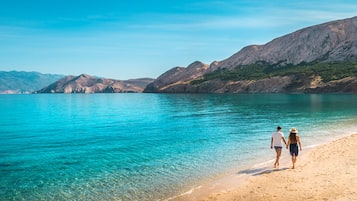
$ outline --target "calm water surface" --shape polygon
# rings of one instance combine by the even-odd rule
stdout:
[[[357,95],[305,95],[289,94],[237,95],[161,94],[39,94],[35,95],[0,95],[0,200],[162,200],[180,194],[198,186],[205,180],[214,179],[226,173],[233,172],[270,159],[274,157],[270,150],[270,138],[277,125],[281,125],[286,136],[290,127],[297,127],[305,146],[315,145],[342,134],[357,132]]]

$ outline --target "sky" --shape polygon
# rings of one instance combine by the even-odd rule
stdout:
[[[349,18],[357,15],[357,1],[353,0],[269,0],[155,0],[0,0],[0,71],[34,71],[44,73],[72,75],[88,74],[96,76],[123,80],[148,77],[155,78],[175,66],[186,67],[197,60],[208,64],[226,59],[247,45],[262,45],[276,38],[306,27],[334,20]]]

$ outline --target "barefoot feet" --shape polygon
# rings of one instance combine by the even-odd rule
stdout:
[[[274,163],[274,168],[279,168],[279,163]]]

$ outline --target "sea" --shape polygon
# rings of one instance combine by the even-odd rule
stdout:
[[[115,200],[124,201],[169,200],[183,194],[189,193],[206,182],[213,181],[230,174],[237,174],[242,170],[274,159],[275,153],[270,148],[271,136],[278,126],[282,126],[282,130],[287,138],[290,127],[297,127],[304,147],[312,147],[337,138],[357,132],[357,95],[348,94],[171,94],[121,93],[119,94],[46,94],[0,95],[0,200]]]

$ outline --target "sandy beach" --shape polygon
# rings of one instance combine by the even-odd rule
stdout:
[[[279,169],[271,168],[261,171],[252,169],[246,171],[247,177],[242,183],[233,188],[221,189],[220,192],[208,193],[207,197],[199,200],[209,201],[213,201],[217,200],[221,201],[256,201],[279,200],[337,200],[342,201],[351,200],[357,200],[357,133],[317,147],[307,151],[299,157],[295,169],[291,169],[291,165],[290,158],[286,158],[282,161]],[[236,179],[233,177],[231,183]]]

